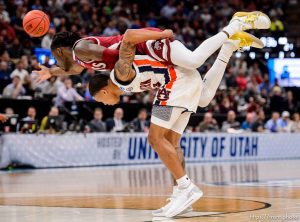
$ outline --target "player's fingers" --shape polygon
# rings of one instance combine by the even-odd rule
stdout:
[[[40,84],[46,80],[41,79],[43,78],[38,78],[40,79],[37,79],[36,83],[39,84]]]
[[[38,64],[41,69],[44,70],[42,69],[47,69],[47,67],[39,63],[40,64]]]

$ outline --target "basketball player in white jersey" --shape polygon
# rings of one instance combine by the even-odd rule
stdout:
[[[175,196],[169,204],[159,210],[154,212],[154,216],[160,216],[173,217],[183,212],[203,195],[202,191],[194,185],[186,174],[182,166],[180,158],[176,150],[179,145],[180,138],[188,122],[191,113],[196,111],[198,105],[202,107],[206,107],[213,97],[222,78],[227,64],[233,52],[242,46],[250,46],[258,48],[262,48],[263,44],[259,39],[245,32],[230,33],[231,39],[224,41],[222,47],[216,60],[212,67],[205,76],[203,82],[199,73],[194,67],[174,66],[168,66],[155,60],[148,56],[135,56],[135,45],[144,39],[135,34],[129,29],[125,34],[121,44],[119,59],[110,75],[111,76],[98,75],[93,77],[89,85],[90,92],[96,101],[102,102],[107,105],[112,105],[118,103],[120,95],[124,92],[139,92],[152,89],[158,89],[152,111],[151,123],[148,140],[162,161],[171,172],[178,185]],[[259,28],[260,20],[258,19],[252,24],[255,28]],[[224,32],[225,37],[228,33],[229,30]],[[241,23],[246,21],[239,20]]]

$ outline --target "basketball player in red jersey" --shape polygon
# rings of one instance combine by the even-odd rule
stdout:
[[[51,51],[57,62],[58,67],[50,68],[40,65],[41,71],[35,71],[39,76],[39,80],[46,80],[52,76],[80,74],[84,69],[92,69],[97,71],[106,70],[112,70],[119,57],[119,51],[118,49],[124,35],[118,35],[109,37],[93,36],[82,38],[76,33],[72,32],[60,32],[55,35],[51,44]],[[155,28],[146,28],[143,30],[144,36],[151,35],[151,39],[173,39],[173,34],[172,30],[162,30]],[[143,54],[147,54],[145,42],[137,45],[137,53]]]
[[[150,28],[143,29],[143,35],[151,36],[150,40],[140,43],[136,46],[137,54],[147,55],[161,62],[190,69],[194,69],[199,67],[206,61],[208,57],[221,47],[224,42],[238,32],[249,29],[265,29],[270,27],[270,20],[267,15],[260,12],[238,12],[233,17],[229,25],[225,27],[222,31],[206,40],[193,51],[189,50],[179,41],[171,41],[174,33],[170,30],[166,30],[162,31],[158,29]],[[49,69],[41,65],[41,71],[35,71],[39,76],[39,80],[45,80],[49,78],[53,75],[69,75],[80,74],[85,69],[93,69],[98,71],[103,70],[111,70],[118,59],[118,50],[123,37],[122,35],[108,37],[90,36],[92,37],[81,38],[78,34],[70,32],[62,32],[56,34],[52,42],[51,47],[52,53],[56,59],[58,67]]]

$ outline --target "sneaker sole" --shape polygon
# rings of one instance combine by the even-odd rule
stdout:
[[[260,11],[255,11],[251,12],[237,12],[232,16],[232,20],[235,17],[242,17],[246,16],[250,14],[253,14],[265,17],[268,21],[269,24],[268,27],[260,28],[263,29],[269,29],[271,24],[271,21],[268,15]]]
[[[195,193],[182,205],[183,206],[179,208],[175,211],[171,213],[164,215],[167,217],[173,217],[182,213],[186,208],[190,206],[198,200],[203,196],[203,192],[198,192],[200,193]]]
[[[246,32],[239,32],[235,34],[231,37],[228,39],[235,40],[239,40],[239,38],[235,37],[235,35],[239,36],[241,38],[247,38],[251,39],[251,45],[248,45],[251,47],[258,48],[260,49],[264,47],[264,45],[262,41],[256,37]],[[246,46],[242,46],[240,47],[244,47]]]
[[[189,209],[188,207],[185,211],[184,209],[181,213],[177,214],[180,215],[186,214],[193,211],[193,208],[191,207]],[[152,216],[157,217],[165,217],[165,213],[160,213],[156,214],[152,212]]]

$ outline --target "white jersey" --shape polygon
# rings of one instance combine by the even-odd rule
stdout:
[[[110,77],[114,84],[116,84],[123,92],[140,92],[148,90],[157,90],[157,93],[153,103],[155,105],[165,106],[182,107],[191,112],[196,112],[200,98],[203,83],[200,74],[197,70],[191,70],[176,66],[169,66],[155,60],[149,56],[141,55],[136,55],[133,64],[136,74],[135,78],[129,84],[125,85],[118,82],[115,77],[114,70],[111,71]]]

